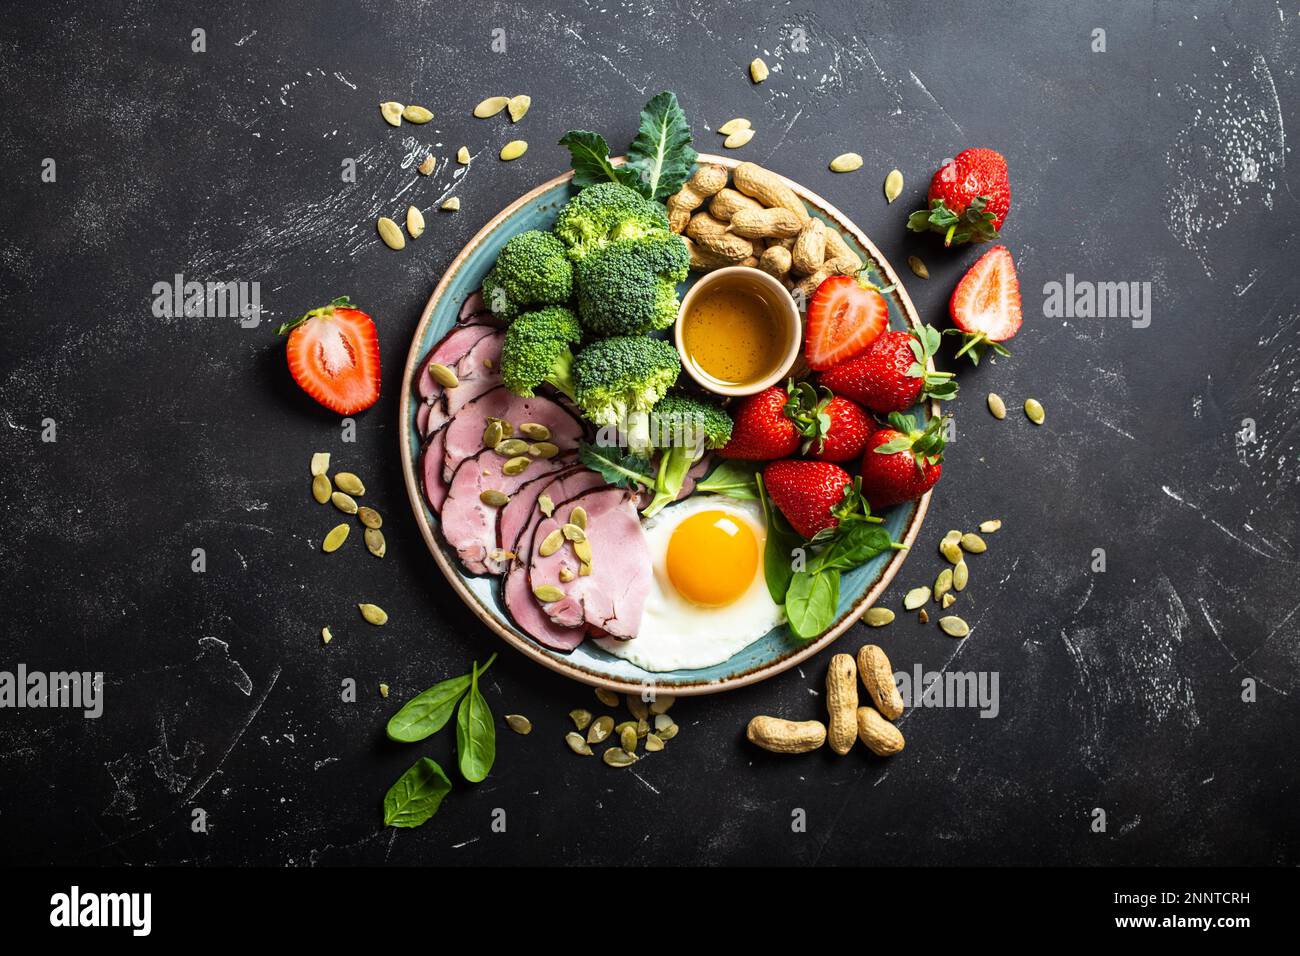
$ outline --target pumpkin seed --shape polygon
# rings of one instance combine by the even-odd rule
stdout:
[[[863,158],[857,153],[849,152],[838,155],[830,162],[829,167],[832,172],[839,173],[845,173],[857,170],[863,165]]]
[[[317,474],[312,480],[312,495],[318,504],[325,504],[331,499],[332,489],[329,477],[323,474]]]
[[[385,217],[380,217],[377,222],[377,228],[382,240],[390,249],[397,250],[403,249],[405,245],[405,238],[397,225],[392,219]]]
[[[638,740],[636,728],[632,726],[628,726],[623,728],[619,738],[622,749],[630,753],[634,753],[636,749]]]
[[[751,122],[747,119],[738,117],[730,120],[718,127],[716,132],[721,135],[727,136],[740,130],[751,128]]]
[[[532,724],[525,716],[516,714],[510,714],[505,716],[505,720],[510,729],[521,735],[528,735],[532,729]]]
[[[753,138],[755,131],[752,129],[742,129],[726,137],[723,144],[725,148],[730,149],[740,148],[748,144]]]
[[[553,554],[563,546],[564,540],[562,530],[557,528],[548,534],[541,543],[538,549],[539,556],[545,558]]]
[[[767,79],[769,75],[769,71],[767,66],[761,58],[756,58],[749,64],[749,71],[752,81],[756,84],[760,83]]]
[[[570,583],[576,578],[576,572],[572,569],[568,567],[562,567],[558,576],[560,581],[563,583]]]
[[[953,580],[953,589],[958,592],[963,591],[969,580],[969,569],[964,559],[952,568]]]
[[[1001,529],[1002,523],[1000,519],[993,519],[982,522],[979,526],[980,533],[994,533]]]
[[[340,491],[335,491],[331,496],[331,502],[337,509],[346,514],[356,514],[358,510],[358,506],[352,497]]]
[[[945,568],[939,574],[933,587],[933,596],[936,601],[940,600],[944,594],[952,590],[953,582],[953,569],[949,568]]]
[[[880,607],[873,607],[868,609],[864,616],[864,620],[866,624],[872,627],[881,627],[887,625],[892,622],[895,618],[894,612],[888,608]]]
[[[559,454],[559,450],[558,446],[551,442],[544,441],[537,442],[529,446],[528,453],[533,456],[546,460],[552,459]]]
[[[575,554],[583,564],[588,566],[588,570],[584,573],[590,573],[589,567],[592,562],[592,554],[590,541],[586,540],[573,542],[573,549]]]
[[[677,735],[678,727],[670,716],[666,714],[660,714],[655,716],[653,723],[654,727],[654,731],[662,740],[667,741],[672,739]]]
[[[491,507],[503,507],[510,499],[509,495],[495,489],[486,489],[480,493],[479,499],[482,503]]]
[[[350,526],[346,524],[340,524],[333,528],[325,537],[322,543],[322,550],[326,553],[331,553],[339,549],[346,540],[350,531]]]
[[[593,715],[588,711],[584,709],[576,709],[569,712],[569,716],[573,721],[578,731],[582,731],[586,729],[591,722]]]
[[[382,517],[379,512],[367,506],[363,506],[358,509],[357,516],[365,528],[377,529],[382,526]]]
[[[918,611],[918,622],[922,624],[927,624],[929,620],[929,616],[926,610],[923,608]]]
[[[527,456],[520,456],[509,459],[502,467],[502,473],[509,476],[517,476],[527,469],[532,462]]]
[[[485,429],[482,437],[484,446],[490,448],[494,448],[503,440],[504,430],[501,421],[493,419],[489,421]]]
[[[364,485],[360,478],[353,473],[345,472],[340,472],[334,476],[334,482],[339,489],[351,495],[357,496],[364,495],[366,490]]]
[[[886,177],[884,184],[884,192],[887,202],[891,203],[896,200],[903,190],[904,184],[903,174],[897,169],[892,169]]]
[[[448,198],[440,205],[440,209],[447,211],[458,211],[460,208],[460,198],[452,196]]]
[[[943,596],[941,603],[942,607],[946,609],[956,603],[956,595],[949,593]]]
[[[384,625],[388,620],[388,615],[382,608],[376,605],[367,603],[357,605],[364,620],[373,625],[378,626]]]
[[[1030,398],[1025,401],[1024,406],[1024,411],[1027,417],[1036,425],[1043,425],[1045,418],[1045,411],[1042,405],[1035,399]]]
[[[664,748],[664,742],[658,735],[651,733],[646,736],[645,746],[646,752],[661,752]]]
[[[907,260],[909,266],[912,272],[918,277],[924,279],[929,279],[928,267],[918,256],[910,255]]]
[[[431,377],[436,382],[444,388],[450,389],[458,387],[459,383],[459,379],[453,370],[449,367],[440,363],[430,363],[428,370]]]
[[[527,150],[528,146],[526,142],[521,140],[515,140],[506,144],[501,150],[498,157],[503,161],[512,161],[522,156]]]
[[[489,558],[495,562],[505,562],[512,561],[517,556],[515,552],[501,549],[494,549],[489,552]]]
[[[990,412],[996,419],[1001,420],[1005,419],[1006,415],[1006,407],[1002,398],[995,393],[990,393],[987,397],[987,405]]]
[[[961,532],[957,531],[950,531],[941,541],[939,547],[941,553],[951,564],[955,564],[962,558],[960,544]]]
[[[534,441],[543,441],[548,440],[551,436],[551,432],[549,428],[542,424],[530,422],[525,422],[519,426],[519,432],[528,438]]]
[[[547,517],[552,517],[555,505],[553,500],[549,495],[543,494],[538,498],[538,506],[540,511]]]
[[[571,510],[570,517],[570,523],[580,528],[585,530],[587,525],[587,514],[584,508],[580,506],[576,506]]]
[[[911,590],[906,594],[903,603],[906,610],[914,610],[921,607],[929,601],[931,597],[931,589],[927,586],[921,586]]]
[[[656,716],[665,715],[675,702],[675,696],[664,694],[657,694],[654,699],[649,704],[649,710],[651,714]]]
[[[630,713],[639,720],[648,720],[649,716],[649,711],[648,704],[637,695],[626,695],[625,699],[626,705]]]
[[[529,450],[529,444],[521,439],[513,438],[506,438],[499,442],[493,449],[496,453],[504,457],[511,458],[523,455]]]
[[[390,689],[388,683],[380,683],[378,687],[381,698],[386,699],[388,698]]]
[[[581,562],[579,569],[579,576],[590,576],[592,572],[592,564],[589,562]]]
[[[417,167],[417,171],[424,176],[428,176],[432,174],[435,168],[436,160],[433,154],[429,154],[425,158]]]
[[[333,638],[332,632],[328,626],[322,628],[321,635],[323,643],[326,644],[330,643]]]
[[[363,541],[368,551],[374,556],[378,558],[383,558],[386,553],[386,542],[383,533],[377,528],[373,528],[367,527],[363,533]]]
[[[402,115],[404,108],[403,104],[391,101],[379,104],[381,115],[388,124],[395,127],[400,126],[402,119]]]
[[[537,599],[543,603],[551,603],[563,599],[565,595],[563,591],[559,587],[552,585],[543,585],[534,587],[533,591]]]
[[[311,458],[310,469],[310,473],[313,477],[325,475],[328,471],[330,460],[330,453],[314,453]]]
[[[608,715],[602,715],[589,726],[586,737],[586,743],[600,743],[608,738],[614,727],[615,722],[613,717]]]
[[[957,616],[948,616],[940,619],[938,623],[940,628],[947,634],[955,638],[962,638],[967,636],[970,632],[970,627],[963,619]]]
[[[961,536],[960,543],[961,548],[967,552],[975,554],[984,553],[987,549],[987,545],[981,537],[974,533],[966,533]]]
[[[574,542],[582,542],[586,541],[585,531],[576,524],[567,523],[560,528],[565,539]]]
[[[531,104],[531,97],[525,94],[521,94],[510,98],[507,105],[508,112],[512,122],[518,122],[527,112]]]
[[[591,756],[593,752],[581,735],[575,732],[568,732],[565,737],[566,743],[572,752],[578,755]]]
[[[416,105],[408,105],[403,109],[401,114],[402,118],[408,122],[419,125],[432,121],[433,113],[424,107]]]
[[[611,707],[617,707],[620,701],[617,694],[605,688],[596,688],[594,692],[596,697],[601,703]]]
[[[422,213],[416,206],[408,206],[406,214],[406,228],[409,235],[414,239],[419,238],[423,233],[425,229],[425,221]]]
[[[612,767],[621,768],[630,766],[639,759],[635,755],[624,750],[618,747],[612,747],[604,751],[602,758],[604,763]]]
[[[489,118],[496,115],[508,106],[510,101],[508,97],[502,96],[493,96],[484,99],[476,105],[473,111],[473,115],[477,118]]]
[[[457,162],[462,165],[470,165],[471,157],[467,147],[463,146],[458,149],[456,156]]]

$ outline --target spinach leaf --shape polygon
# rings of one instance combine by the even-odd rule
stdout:
[[[793,632],[800,638],[811,638],[825,631],[834,621],[839,595],[840,573],[837,569],[817,572],[801,571],[794,574],[790,582],[785,601],[786,614]]]
[[[408,769],[388,791],[384,800],[384,822],[386,826],[409,828],[420,826],[436,813],[444,797],[452,788],[451,782],[438,764],[425,756]]]
[[[573,184],[580,189],[605,181],[614,181],[640,191],[640,179],[636,171],[627,166],[617,167],[610,162],[608,145],[600,134],[583,130],[571,130],[564,135],[558,143],[570,151],[574,175]]]
[[[459,700],[471,684],[471,675],[467,674],[440,682],[408,701],[387,723],[387,734],[390,739],[400,742],[417,742],[440,730],[451,717]],[[495,652],[479,673],[485,672],[495,659]]]
[[[465,779],[471,782],[480,782],[488,775],[495,758],[495,730],[492,716],[487,703],[478,688],[479,671],[475,662],[471,675],[471,684],[469,692],[461,701],[457,714],[457,751],[460,770]]]
[[[734,460],[725,460],[696,486],[697,490],[743,500],[754,500],[759,497],[755,478],[759,470],[759,464]]]
[[[793,574],[793,551],[803,545],[802,539],[790,527],[784,518],[767,497],[763,488],[761,474],[755,473],[755,482],[764,513],[767,533],[763,559],[765,580],[770,595],[775,603],[784,605]]]
[[[894,545],[888,533],[882,526],[861,522],[852,522],[846,526],[842,524],[839,531],[813,563],[815,570],[852,570],[874,557],[891,549]]]
[[[674,93],[665,91],[654,96],[641,112],[639,131],[629,147],[627,166],[638,175],[642,194],[653,200],[663,200],[677,192],[690,175],[698,154],[690,146],[692,139],[689,125]]]

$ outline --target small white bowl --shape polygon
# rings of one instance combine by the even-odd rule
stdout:
[[[802,343],[802,325],[798,309],[789,291],[776,279],[767,273],[749,266],[730,266],[703,274],[683,297],[674,331],[675,344],[687,373],[704,389],[722,396],[741,396],[754,394],[772,386],[784,379],[798,358]],[[717,282],[731,279],[741,273],[744,279],[762,287],[770,294],[764,297],[774,308],[775,317],[780,328],[780,335],[786,340],[786,347],[778,367],[761,379],[741,385],[727,385],[719,382],[701,369],[687,352],[684,340],[685,319],[695,299],[706,292]]]

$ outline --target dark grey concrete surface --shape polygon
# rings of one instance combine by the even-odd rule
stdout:
[[[1295,738],[1300,726],[1300,494],[1297,485],[1300,299],[1295,158],[1300,10],[1271,3],[722,3],[371,3],[31,4],[8,8],[0,40],[3,219],[0,254],[4,595],[0,669],[104,671],[103,717],[54,710],[0,710],[0,861],[107,864],[896,863],[1300,863]],[[1019,265],[1027,318],[1011,358],[960,372],[957,436],[918,547],[887,597],[891,605],[943,565],[933,545],[947,528],[1003,519],[958,606],[975,629],[962,643],[903,618],[883,632],[852,631],[840,647],[882,642],[898,667],[999,674],[999,715],[925,707],[904,717],[907,751],[885,763],[861,752],[778,760],[744,743],[743,726],[757,712],[817,717],[825,658],[756,687],[675,707],[682,731],[666,752],[619,773],[564,750],[565,713],[592,695],[502,647],[456,600],[422,544],[405,497],[397,451],[398,375],[423,303],[456,250],[504,204],[567,166],[559,135],[582,126],[625,144],[644,100],[664,87],[678,92],[702,149],[718,148],[717,124],[745,115],[758,133],[739,154],[798,179],[852,216],[899,268],[915,252],[932,274],[906,283],[924,318],[942,326],[952,287],[977,251],[948,252],[902,228],[941,159],[973,144],[997,147],[1010,161],[1014,205],[1002,235]],[[390,783],[420,754],[454,766],[452,733],[400,747],[382,734],[397,701],[499,649],[485,692],[493,709],[531,717],[532,737],[501,733],[496,768],[483,785],[458,785],[434,820],[415,832],[383,829],[379,802]],[[378,319],[386,379],[381,403],[358,418],[355,444],[290,382],[273,325],[346,292]],[[329,520],[307,497],[307,457],[322,448],[369,481],[367,500],[387,515],[388,558],[378,563],[354,547],[327,560],[316,549]],[[261,283],[264,320],[252,330],[229,318],[155,318],[152,287],[175,276]],[[1067,279],[1150,284],[1150,319],[1047,316],[1045,286]],[[377,241],[373,221],[414,201],[427,210],[428,233],[396,254]],[[529,92],[533,109],[517,127],[469,116],[484,95]],[[429,106],[434,123],[392,130],[375,107],[387,98]],[[356,619],[358,599],[384,605],[393,620],[379,631]],[[865,156],[861,172],[836,177],[825,163],[847,149]],[[887,207],[880,184],[893,166],[907,176],[903,197]],[[1047,424],[1036,429],[1015,409],[1031,395],[1047,406]],[[514,136],[531,143],[524,159],[502,165],[494,151]],[[440,159],[432,179],[414,177],[409,161],[431,147]],[[990,389],[1014,407],[1002,423],[983,410]],[[745,76],[755,54],[773,69],[760,87]],[[461,176],[452,156],[462,143],[477,157]],[[433,210],[442,195],[461,197],[454,216]],[[340,181],[344,159],[357,160],[356,184]],[[206,549],[207,572],[191,571],[192,549]],[[339,700],[346,678],[359,685],[356,704]]]

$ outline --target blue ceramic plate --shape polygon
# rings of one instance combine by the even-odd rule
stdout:
[[[640,692],[648,683],[667,693],[684,696],[712,693],[751,684],[784,671],[824,649],[849,628],[882,593],[905,560],[906,550],[885,554],[843,576],[837,622],[821,636],[804,642],[793,637],[785,627],[778,628],[721,664],[698,670],[650,672],[606,653],[589,640],[567,655],[545,648],[515,628],[500,604],[498,579],[467,576],[440,536],[437,520],[425,503],[417,472],[421,440],[414,422],[419,403],[413,389],[416,374],[429,350],[455,325],[462,302],[478,288],[506,240],[528,229],[550,229],[558,211],[573,193],[568,173],[531,190],[492,219],[457,256],[433,292],[417,328],[404,369],[400,407],[401,452],[407,491],[419,526],[435,560],[459,596],[489,629],[537,662],[580,681],[625,693]],[[813,212],[842,233],[864,261],[874,264],[884,283],[896,285],[888,296],[891,326],[900,329],[919,325],[915,310],[892,268],[867,237],[834,207],[794,182],[788,183]],[[890,509],[882,516],[893,539],[910,546],[918,534],[929,500],[929,493],[915,503]],[[738,160],[701,154],[700,161],[735,167]]]

